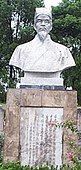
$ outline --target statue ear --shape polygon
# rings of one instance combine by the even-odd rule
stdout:
[[[34,25],[33,26],[36,32],[36,18],[34,18]]]
[[[51,22],[50,30],[51,32],[52,28],[52,19],[51,21],[50,24]]]
[[[36,28],[35,21],[33,26],[36,32]]]

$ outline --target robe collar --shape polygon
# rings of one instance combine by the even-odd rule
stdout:
[[[45,44],[46,45],[47,43],[47,46],[50,42],[51,41],[52,41],[50,36],[49,33],[44,41],[41,41],[38,35],[38,33],[33,40],[34,43],[38,45],[37,46],[41,45],[41,46]]]

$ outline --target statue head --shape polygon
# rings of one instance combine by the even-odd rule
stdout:
[[[52,28],[52,15],[50,10],[45,8],[36,8],[36,10],[34,20],[34,27],[41,41],[44,41],[51,30]]]

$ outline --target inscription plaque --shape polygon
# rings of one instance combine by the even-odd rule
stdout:
[[[62,128],[60,125],[62,121],[63,113],[63,108],[48,108],[42,107],[44,108],[26,107],[21,107],[20,118],[20,137],[21,153],[20,158],[22,166],[23,165],[27,165],[34,166],[47,163],[50,165],[56,165],[60,166],[62,163]]]

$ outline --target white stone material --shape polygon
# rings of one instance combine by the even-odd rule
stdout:
[[[61,73],[62,71],[63,70],[73,66],[75,66],[75,62],[69,50],[66,46],[60,44],[52,41],[49,34],[52,28],[52,16],[51,11],[49,11],[45,8],[37,8],[36,11],[34,21],[34,29],[36,30],[37,34],[33,40],[27,43],[17,46],[10,60],[9,65],[12,65],[17,67],[23,70],[26,74],[30,72],[31,73],[46,73],[48,76],[48,73],[53,73],[56,75],[57,72]],[[32,83],[38,86],[37,81],[42,85],[42,83],[47,85],[51,84],[52,85],[58,85],[59,87],[59,81],[62,81],[60,80],[54,80],[50,78],[48,81],[47,78],[42,76],[40,81],[40,77],[37,77],[37,80],[33,77]],[[30,79],[29,79],[23,80],[26,78],[24,76],[24,79],[22,77],[21,83],[22,85],[26,84],[27,85],[31,84],[31,76]],[[56,77],[57,78],[61,78],[60,77],[60,73],[58,77],[58,73]],[[50,79],[50,83],[49,81]],[[29,81],[30,80],[30,83]]]
[[[21,84],[19,85],[37,85],[42,86],[40,85],[45,85],[54,86],[52,85],[57,86],[63,86],[63,78],[56,78],[57,74],[56,75],[53,73],[25,73],[25,76],[21,78]]]
[[[9,64],[20,68],[26,72],[52,72],[52,73],[61,71],[68,67],[75,66],[75,63],[73,58],[68,48],[63,45],[56,43],[51,40],[49,34],[43,43],[40,40],[37,34],[36,36],[33,40],[29,42],[18,46],[15,50],[12,56]]]
[[[36,8],[35,17],[35,18],[40,15],[42,14],[45,15],[45,14],[48,15],[52,20],[52,15],[50,7],[49,9],[44,7],[40,7],[42,8]]]
[[[61,124],[63,115],[63,108],[41,108],[21,107],[21,111],[20,116],[21,117],[20,122],[20,139],[21,151],[20,160],[22,165],[31,165],[29,166],[44,164],[48,162],[49,165],[54,165],[54,164],[59,166],[62,165],[62,127],[58,125],[60,125]]]

